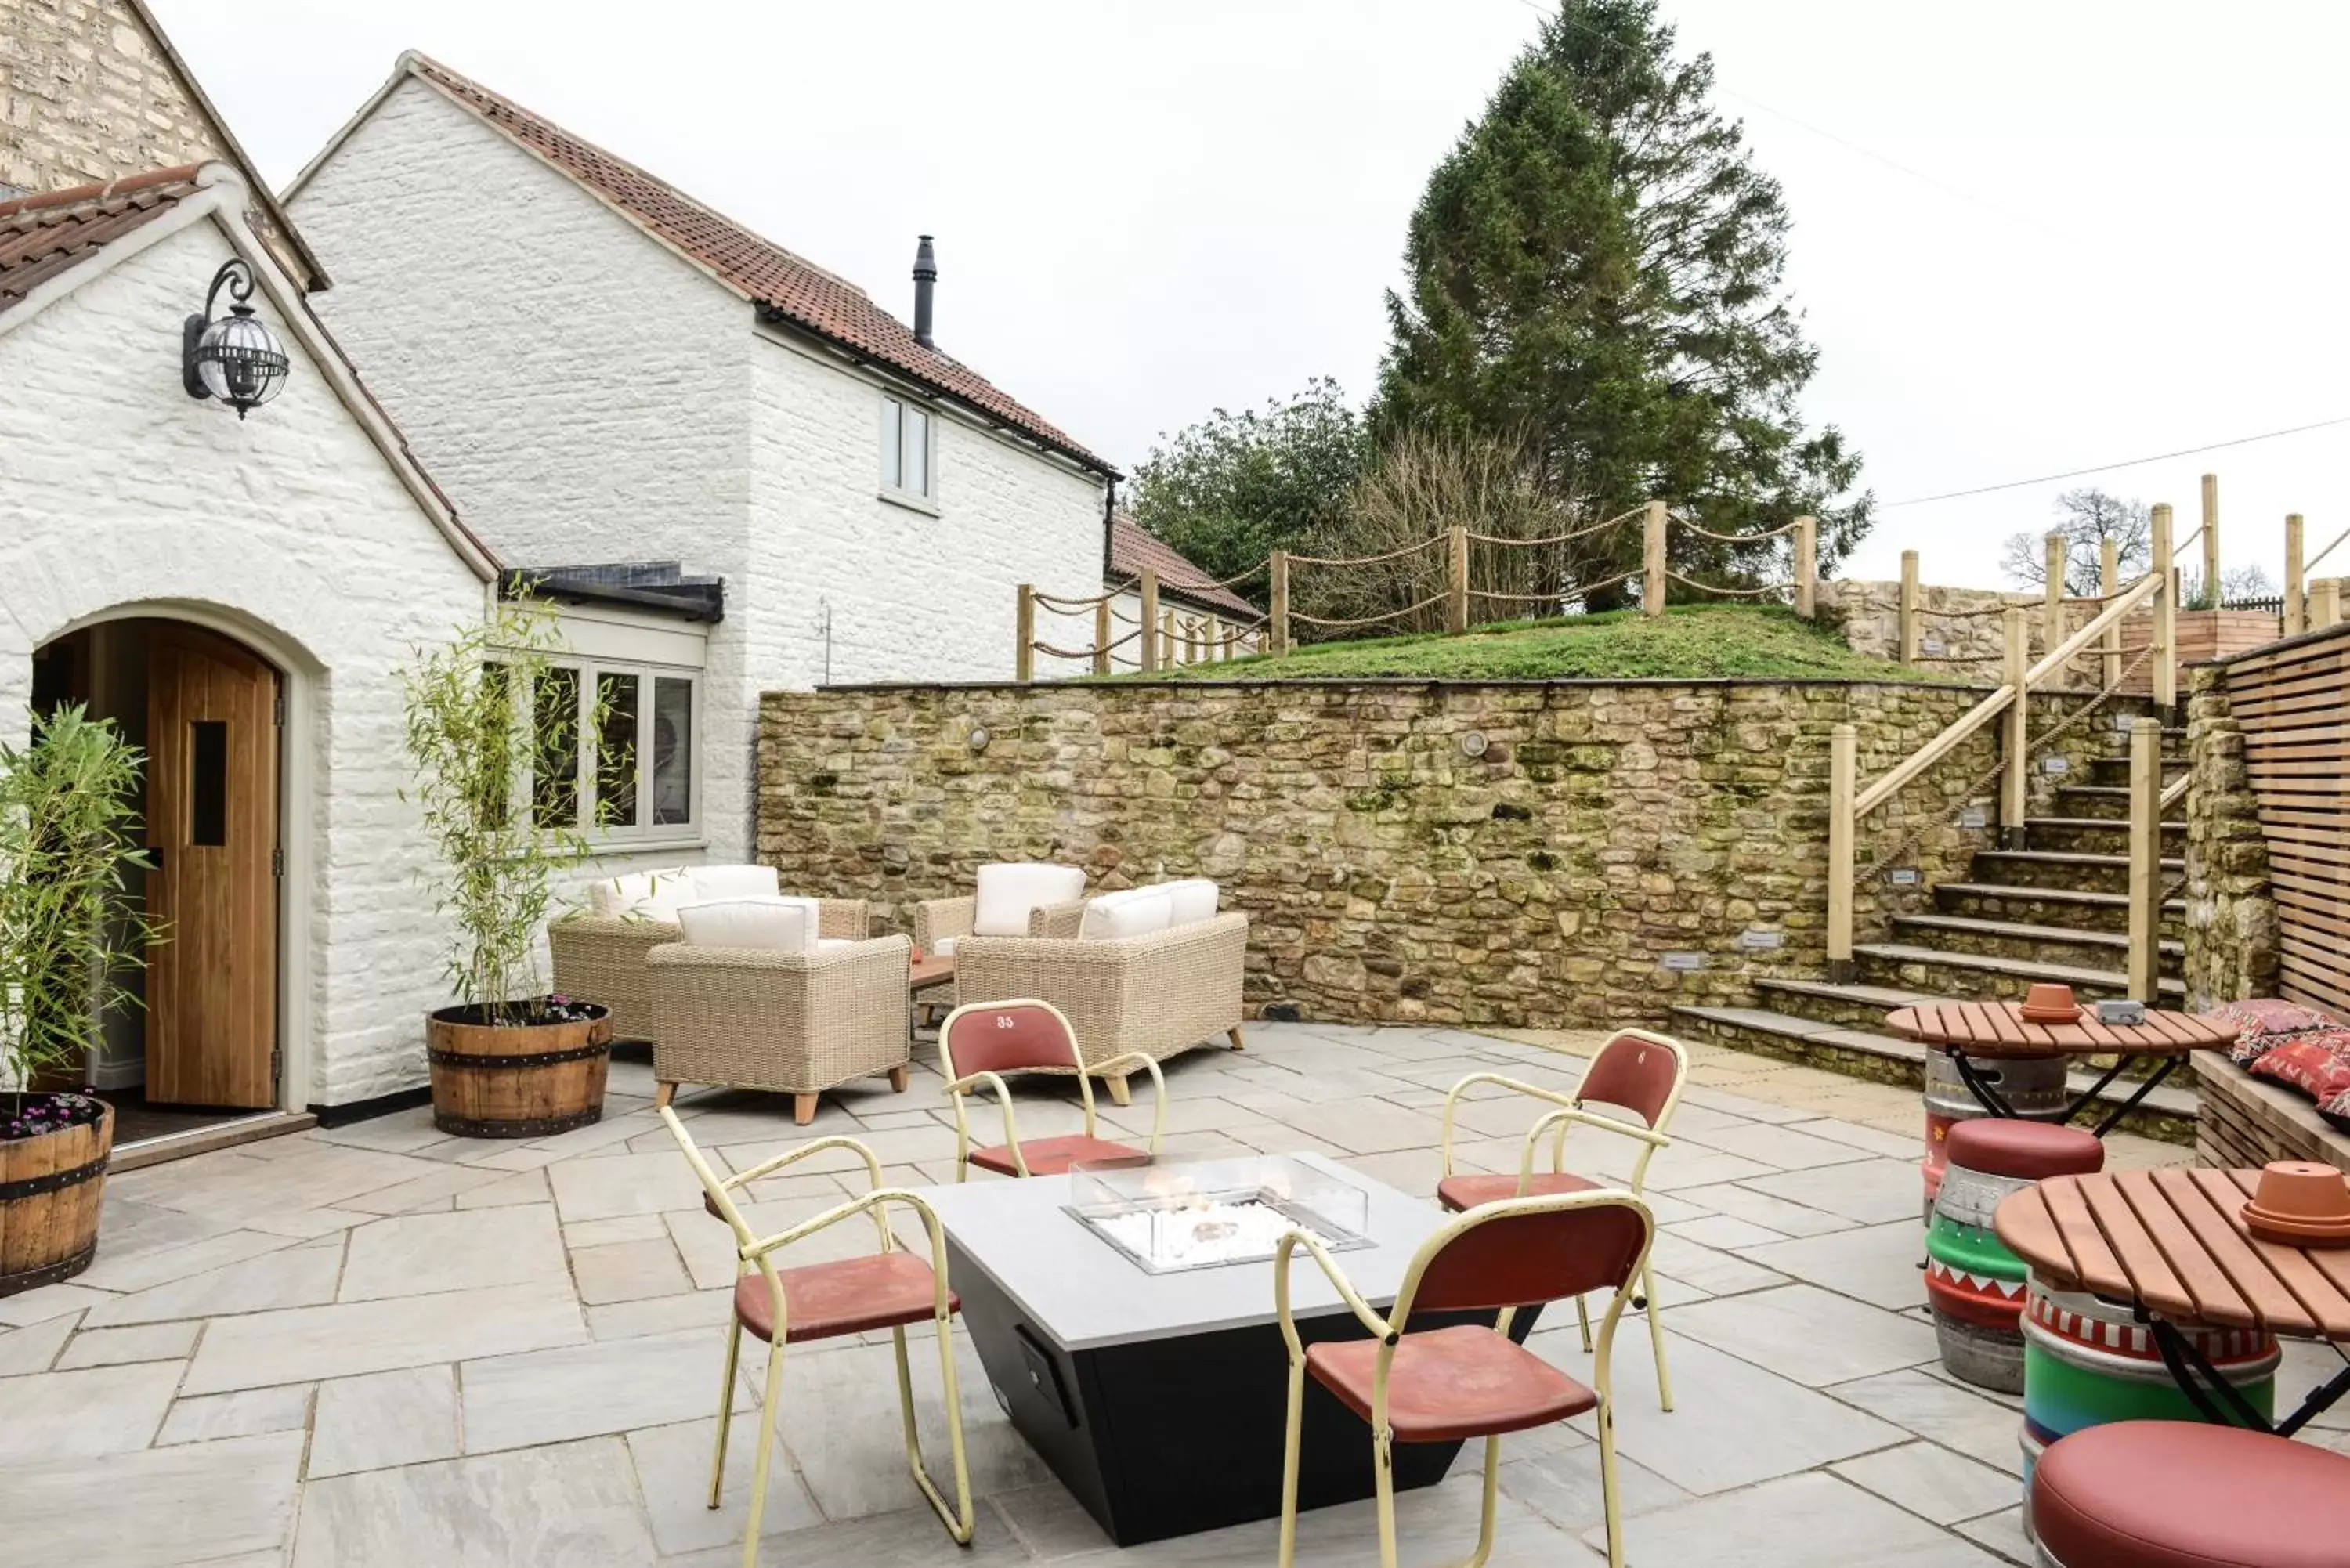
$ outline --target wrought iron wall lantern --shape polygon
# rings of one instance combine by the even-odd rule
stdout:
[[[183,387],[193,399],[216,398],[235,410],[241,420],[252,409],[269,401],[283,386],[291,362],[286,351],[247,303],[256,285],[250,266],[240,258],[232,258],[219,268],[208,291],[203,313],[187,317],[183,328]],[[227,315],[214,318],[214,306],[224,286],[233,299]]]

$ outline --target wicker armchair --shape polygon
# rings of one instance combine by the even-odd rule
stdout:
[[[655,1038],[653,999],[646,957],[654,948],[681,941],[681,929],[673,922],[640,917],[615,917],[579,912],[550,920],[547,929],[555,992],[608,1007],[615,1040],[649,1041]],[[820,900],[819,936],[828,939],[862,940],[869,933],[869,914],[865,900]]]
[[[910,945],[903,936],[886,936],[813,953],[671,943],[654,948],[647,956],[653,1005],[653,1060],[660,1106],[669,1105],[680,1083],[716,1085],[793,1095],[795,1121],[805,1127],[814,1118],[820,1091],[867,1076],[887,1074],[896,1092],[908,1087],[910,1058],[907,999]]]
[[[1159,1062],[1224,1035],[1234,1050],[1243,1047],[1243,981],[1248,930],[1247,916],[1236,912],[1143,936],[1101,940],[1045,937],[964,937],[955,950],[957,990],[962,1003],[1035,998],[1049,1002],[1066,1015],[1076,1031],[1087,1068],[1139,1053]],[[1111,1096],[1120,1106],[1129,1102],[1126,1070],[1104,1075]]]

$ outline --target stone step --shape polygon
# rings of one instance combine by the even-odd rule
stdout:
[[[1677,1028],[1690,1037],[1735,1049],[1921,1090],[1928,1047],[1877,1031],[1842,1026],[1764,1008],[1676,1005],[1669,1010]],[[2190,1074],[2175,1073],[2169,1081],[2153,1090],[2122,1126],[2126,1130],[2191,1144],[2198,1103]],[[2124,1103],[2136,1085],[2126,1078],[2098,1093],[2097,1105],[2110,1106]],[[2074,1096],[2090,1089],[2100,1073],[2076,1070],[2068,1074],[2068,1086]],[[1883,992],[1885,987],[1829,987],[1823,982],[1773,981],[1763,983],[1780,990],[1791,985],[1816,986],[1822,989]]]
[[[2012,886],[2064,888],[2126,894],[2129,867],[2128,855],[2063,851],[1984,849],[1974,854],[1969,880],[1995,882]],[[2166,883],[2184,872],[2184,858],[2165,857],[2158,864]]]
[[[1842,1027],[1874,1030],[1881,1028],[1886,1015],[1894,1009],[1938,1000],[1914,989],[1796,978],[1767,978],[1755,981],[1758,1001],[1779,1012]]]
[[[2087,783],[2094,785],[2127,786],[2129,776],[2129,760],[2126,754],[2093,758]],[[2188,758],[2182,753],[2177,755],[2166,753],[2161,760],[2166,784],[2188,771]]]
[[[2057,803],[2063,815],[2079,818],[2126,821],[2130,811],[2130,792],[2126,785],[2067,784],[2059,786],[2055,792]]]
[[[1949,951],[1937,948],[1887,942],[1854,944],[1854,954],[1861,978],[1875,983],[1925,992],[1944,999],[2022,1001],[2033,983],[2065,983],[2087,1000],[2118,999],[2128,995],[2126,971]],[[2185,994],[2183,981],[2160,977],[2157,985],[2165,1002],[2182,1002]]]
[[[2127,931],[1972,916],[1930,913],[1894,916],[1890,921],[1897,937],[1946,951],[2046,962],[2118,961],[2126,967],[2129,940]],[[2158,938],[2159,957],[2169,968],[2184,962],[2183,940]]]
[[[2108,853],[2127,854],[2131,825],[2126,820],[2052,815],[2025,818],[2026,842],[2031,848],[2057,852]],[[2165,848],[2183,851],[2187,825],[2183,820],[2162,823]]]
[[[2128,901],[2126,893],[2071,888],[2022,887],[1983,882],[1946,882],[1934,886],[1937,909],[1949,914],[2025,923],[2126,932],[2128,926]],[[2164,933],[2176,935],[2183,929],[2185,899],[2174,898],[2162,906]]]

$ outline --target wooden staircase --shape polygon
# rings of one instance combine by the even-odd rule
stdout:
[[[1883,1015],[1897,1007],[1929,999],[2021,1000],[2033,982],[2064,982],[2085,1002],[2127,996],[2128,759],[2117,754],[2093,761],[2087,782],[2056,788],[2053,815],[2027,818],[2021,846],[1978,850],[1965,878],[1934,885],[1930,909],[1890,918],[1888,940],[1854,943],[1855,980],[1845,984],[1816,979],[1760,979],[1752,1007],[1675,1006],[1677,1027],[1693,1038],[1899,1084],[1920,1083],[1925,1049],[1885,1032]],[[2173,1137],[2190,1133],[2195,1096],[2176,1079],[2153,1092],[2128,1125]],[[2162,905],[2158,986],[2167,1005],[2183,1005],[2183,899]],[[2183,875],[2184,822],[2165,822],[2161,877],[2168,886]],[[2183,732],[2165,730],[2164,783],[2174,781],[2186,769]],[[2132,1086],[2126,1079],[2105,1097],[2118,1103]],[[2076,1075],[2076,1088],[2086,1089],[2095,1075]]]

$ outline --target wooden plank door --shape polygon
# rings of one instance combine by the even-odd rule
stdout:
[[[193,627],[157,623],[150,643],[148,838],[157,867],[148,877],[150,914],[165,926],[165,939],[149,949],[146,1094],[153,1102],[264,1108],[276,1106],[277,769],[277,675],[272,668],[233,640]]]

